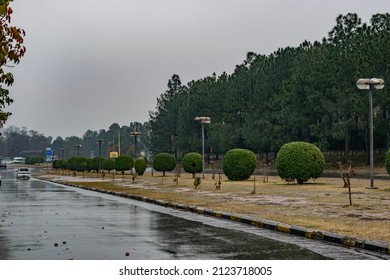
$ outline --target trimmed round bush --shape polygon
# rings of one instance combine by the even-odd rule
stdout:
[[[90,170],[98,172],[99,172],[101,168],[102,170],[103,163],[105,159],[101,157],[94,157],[96,158],[92,158],[90,162]]]
[[[134,162],[132,157],[125,155],[121,155],[115,159],[115,167],[116,171],[120,171],[124,176],[125,171],[130,170],[133,168],[133,164]]]
[[[83,172],[86,170],[87,166],[87,159],[84,157],[71,157],[68,161],[68,168],[73,171]]]
[[[174,170],[176,166],[176,162],[175,157],[168,153],[159,153],[161,154],[157,154],[153,161],[153,169],[160,172],[163,172],[163,176],[165,176],[165,172],[168,171],[172,171]]]
[[[194,178],[196,173],[198,173],[202,172],[203,168],[203,158],[201,154],[194,152],[190,152],[192,153],[187,153],[182,159],[182,166],[184,171],[188,173],[192,173]]]
[[[246,149],[232,149],[227,152],[224,156],[223,161],[223,173],[227,176],[229,180],[236,181],[240,181],[247,180],[254,172],[256,168],[257,163],[255,154],[251,151]]]
[[[86,169],[85,169],[86,171],[91,172],[93,170],[92,167],[92,158],[87,158],[86,161]]]
[[[390,175],[390,149],[389,149],[386,155],[385,162],[386,169],[389,175]]]
[[[135,162],[135,167],[134,165],[136,173],[141,176],[143,175],[146,169],[147,165],[147,164],[146,160],[142,158],[138,158]]]
[[[313,144],[308,143],[304,142],[291,142],[282,146],[277,155],[276,164],[276,169],[278,174],[282,179],[287,181],[296,180],[298,184],[302,184],[312,178],[315,179],[322,175],[325,163],[324,155],[323,154],[318,147]]]
[[[102,167],[103,169],[108,171],[110,174],[110,171],[115,169],[115,161],[112,159],[105,159],[102,163]]]
[[[64,160],[60,160],[62,159],[58,160],[54,160],[52,163],[53,168],[56,169],[60,169],[64,168]]]

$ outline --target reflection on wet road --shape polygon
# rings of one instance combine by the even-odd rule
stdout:
[[[0,190],[0,259],[48,260],[63,259],[114,260],[119,259],[325,259],[329,258],[344,259],[361,259],[378,258],[378,255],[369,255],[345,248],[247,226],[232,222],[224,221],[126,199],[35,180],[16,180],[13,170],[2,171],[3,181]]]

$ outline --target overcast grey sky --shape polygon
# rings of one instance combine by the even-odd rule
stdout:
[[[82,136],[87,129],[97,130],[106,129],[115,122],[122,126],[135,121],[143,122],[148,120],[148,112],[155,109],[157,97],[167,89],[167,82],[173,74],[178,74],[184,83],[211,75],[214,71],[218,76],[225,71],[231,75],[235,66],[244,60],[248,51],[269,55],[280,47],[297,46],[305,40],[311,41],[322,40],[335,24],[336,15],[356,12],[366,23],[374,13],[390,12],[390,0],[188,0],[14,0],[11,6],[14,11],[12,24],[25,29],[27,52],[21,63],[11,70],[16,78],[10,90],[14,103],[5,109],[13,113],[5,127],[12,125],[38,131],[48,136]]]

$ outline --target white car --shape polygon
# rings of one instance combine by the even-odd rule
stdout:
[[[30,179],[31,175],[30,170],[28,168],[22,167],[17,170],[17,179]]]

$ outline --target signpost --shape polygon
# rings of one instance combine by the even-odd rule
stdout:
[[[53,158],[53,149],[51,147],[47,147],[45,151],[45,156],[46,162],[52,162]]]

